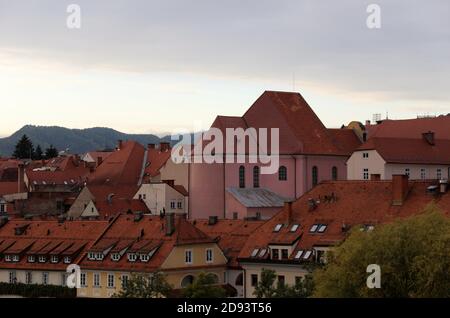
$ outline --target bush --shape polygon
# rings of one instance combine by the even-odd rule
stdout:
[[[52,285],[27,284],[19,283],[11,284],[7,283],[0,283],[0,295],[15,295],[30,298],[48,297],[51,298],[76,298],[76,289],[74,288],[72,289],[67,287]]]

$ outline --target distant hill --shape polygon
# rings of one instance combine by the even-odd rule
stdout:
[[[170,136],[166,136],[162,138],[151,134],[128,134],[120,132],[110,128],[105,128],[99,127],[84,129],[71,129],[55,126],[41,126],[27,125],[22,128],[10,136],[5,138],[0,138],[0,156],[11,156],[18,140],[25,134],[30,138],[35,148],[38,144],[44,150],[52,144],[60,151],[69,148],[70,153],[82,154],[88,151],[111,149],[115,148],[118,140],[134,140],[145,146],[149,143],[158,143],[162,141],[170,142]]]

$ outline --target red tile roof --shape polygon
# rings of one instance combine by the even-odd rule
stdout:
[[[171,157],[171,150],[170,148],[164,151],[162,151],[159,149],[154,148],[150,148],[149,150],[148,148],[147,162],[145,170],[145,176],[144,180],[147,181],[151,181],[149,180],[151,179],[147,177],[153,177],[157,176],[160,172],[160,170],[166,163]]]
[[[239,255],[240,259],[252,259],[251,255],[254,250],[266,248],[271,244],[285,244],[290,245],[298,241],[293,252],[290,256],[291,261],[297,251],[311,249],[315,246],[327,246],[335,244],[343,240],[347,235],[348,231],[343,231],[343,225],[347,229],[354,226],[365,225],[375,225],[391,222],[396,219],[411,216],[422,212],[429,203],[434,202],[446,215],[450,216],[450,193],[434,196],[426,192],[430,182],[422,182],[416,181],[410,182],[408,195],[403,205],[399,206],[392,205],[393,194],[391,181],[336,181],[321,183],[292,204],[292,213],[290,217],[288,205],[250,236]],[[323,224],[328,225],[324,233],[310,233],[310,229],[315,224]],[[314,210],[309,209],[309,199],[319,202]],[[294,232],[290,232],[293,224],[299,224],[299,228]],[[283,225],[279,232],[273,231],[278,223]]]
[[[4,195],[13,194],[18,192],[18,183],[16,182],[0,182],[0,197]]]
[[[450,140],[435,140],[433,145],[431,145],[423,139],[401,138],[383,138],[373,137],[358,148],[358,150],[376,150],[386,162],[391,163],[429,164],[450,164]]]
[[[88,184],[99,185],[137,185],[140,178],[143,165],[144,155],[145,150],[143,146],[134,141],[127,141],[122,143],[122,148],[115,151],[107,157],[89,178]]]

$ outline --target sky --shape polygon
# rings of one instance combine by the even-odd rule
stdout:
[[[128,133],[166,133],[181,129],[191,131],[208,128],[217,115],[242,115],[265,90],[297,91],[301,93],[327,127],[338,127],[353,120],[365,121],[377,113],[394,118],[413,118],[419,115],[434,115],[450,113],[450,2],[446,0],[342,0],[338,1],[316,0],[105,0],[0,0],[0,136],[7,136],[26,124],[63,126],[71,128],[109,127]],[[81,29],[67,28],[67,6],[75,3],[81,8]],[[368,5],[373,3],[380,7],[381,28],[367,28]]]

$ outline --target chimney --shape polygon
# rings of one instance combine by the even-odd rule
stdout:
[[[175,214],[173,213],[168,213],[165,217],[165,223],[166,236],[171,236],[175,231]]]
[[[289,200],[290,201],[285,201],[285,209],[287,212],[287,219],[286,221],[288,225],[292,223],[293,215],[292,205],[293,201]]]
[[[119,150],[122,149],[123,144],[123,140],[119,139],[118,142],[118,148]]]
[[[435,145],[435,143],[434,132],[430,131],[424,133],[422,133],[423,139],[430,145]]]
[[[100,166],[102,164],[103,160],[101,156],[98,156],[97,159],[97,166]]]
[[[148,149],[155,149],[155,144],[153,143],[148,143],[147,146]]]
[[[25,168],[23,163],[22,162],[18,164],[18,193],[22,193],[26,192],[24,180]]]
[[[397,206],[402,206],[404,202],[408,193],[408,176],[406,175],[393,175],[392,178],[392,186],[393,198],[392,205]]]
[[[381,179],[381,175],[379,174],[371,174],[370,176],[370,180],[373,181],[380,181]]]
[[[447,180],[439,180],[439,190],[441,194],[443,194],[447,192],[448,182]]]
[[[170,143],[168,142],[160,142],[160,151],[163,152],[168,151],[170,148]]]

